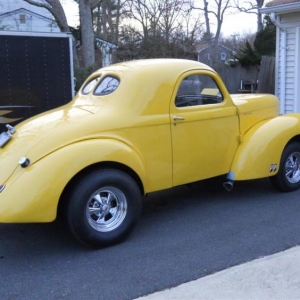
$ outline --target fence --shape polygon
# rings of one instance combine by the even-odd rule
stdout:
[[[234,66],[222,65],[214,68],[219,74],[223,80],[229,92],[230,93],[251,92],[269,93],[274,94],[275,89],[274,86],[274,82],[275,58],[271,57],[263,56],[260,66],[251,66],[247,68],[241,67],[240,65]]]
[[[261,68],[259,73],[258,82],[257,92],[262,93],[269,93],[274,94],[275,90],[275,58],[273,57],[263,56],[261,62]]]
[[[246,87],[242,84],[246,82],[250,84],[251,83],[255,84],[257,82],[258,78],[259,69],[255,66],[252,66],[248,68],[247,69],[240,66],[240,65],[232,67],[225,65],[217,67],[215,69],[219,74],[223,80],[229,92],[233,94],[238,93],[242,90],[246,91],[247,90],[251,91],[251,86],[246,88]]]

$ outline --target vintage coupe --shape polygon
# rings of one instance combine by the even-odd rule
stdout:
[[[60,210],[72,233],[82,243],[96,247],[111,245],[125,239],[135,226],[140,215],[142,206],[142,197],[148,193],[213,177],[224,175],[224,187],[231,191],[234,181],[269,177],[275,188],[284,192],[293,191],[300,187],[300,114],[279,115],[278,99],[274,95],[258,94],[230,95],[217,73],[206,65],[191,60],[151,59],[116,64],[96,71],[88,78],[76,96],[69,104],[29,119],[14,127],[7,125],[8,130],[0,135],[0,222],[6,223],[23,222],[49,222],[55,220]]]

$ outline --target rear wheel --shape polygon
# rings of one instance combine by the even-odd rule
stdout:
[[[284,192],[288,192],[296,190],[300,188],[300,143],[296,142],[291,142],[293,143],[288,144],[284,150],[281,159],[278,174],[269,178],[273,186],[277,189]]]
[[[73,188],[69,198],[66,213],[67,224],[75,237],[84,244],[95,247],[105,247],[122,241],[131,233],[137,222],[141,212],[142,204],[141,193],[135,181],[127,174],[119,170],[107,169],[95,171],[80,179]]]

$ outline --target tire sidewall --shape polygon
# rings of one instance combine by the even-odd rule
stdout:
[[[285,167],[288,157],[293,153],[298,152],[300,155],[300,143],[296,142],[291,142],[293,143],[288,144],[284,150],[281,158],[279,170],[277,175],[273,177],[271,177],[271,181],[275,188],[282,191],[287,192],[298,190],[300,187],[300,181],[293,183],[289,182],[287,178],[286,177],[285,171]]]
[[[106,169],[96,171],[86,176],[78,182],[71,195],[67,211],[68,224],[72,232],[78,240],[87,245],[94,246],[108,246],[119,242],[125,239],[131,232],[135,226],[141,213],[141,193],[135,181],[127,174],[121,171]],[[87,204],[90,198],[99,188],[110,187],[114,187],[122,191],[126,197],[127,205],[127,212],[125,218],[119,226],[111,231],[105,232],[98,231],[90,225],[87,219],[86,212]]]

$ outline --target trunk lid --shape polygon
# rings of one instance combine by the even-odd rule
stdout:
[[[55,150],[63,145],[76,139],[76,134],[71,135],[71,127],[77,127],[81,119],[91,116],[91,112],[78,108],[69,106],[65,106],[42,114],[29,119],[19,124],[15,127],[16,131],[12,136],[12,137],[4,146],[0,148],[0,161],[1,165],[0,180],[0,184],[2,184],[8,179],[18,166],[19,159],[30,154],[29,158],[32,164],[42,157]]]

